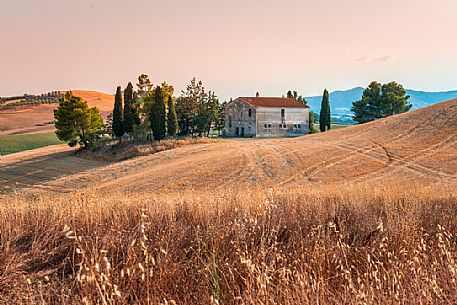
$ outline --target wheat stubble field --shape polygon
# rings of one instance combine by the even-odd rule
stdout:
[[[368,124],[294,139],[256,140],[225,140],[215,143],[191,145],[118,163],[110,163],[78,159],[63,145],[2,157],[0,172],[1,189],[0,224],[0,302],[7,304],[358,304],[455,304],[457,300],[457,135],[457,101],[454,100]]]

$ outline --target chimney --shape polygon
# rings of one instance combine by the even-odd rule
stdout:
[[[256,98],[258,98],[260,96],[259,92],[256,92]]]

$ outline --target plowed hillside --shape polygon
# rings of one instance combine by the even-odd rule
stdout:
[[[22,173],[21,167],[32,168],[38,173],[52,168],[53,172],[51,179],[44,179],[39,174],[34,180],[32,171],[27,177],[27,181],[17,176],[15,183],[22,188],[34,187],[39,183],[40,189],[67,190],[83,189],[87,187],[105,190],[118,189],[132,191],[150,191],[195,189],[236,188],[243,186],[304,187],[324,185],[359,185],[373,187],[380,185],[404,188],[441,189],[446,192],[454,192],[457,188],[457,99],[422,109],[365,124],[320,134],[291,139],[257,140],[244,139],[225,140],[217,143],[188,146],[114,164],[90,164],[90,168],[80,167],[84,162],[75,162],[76,158],[57,155],[57,161],[53,161],[56,155],[29,158],[22,156],[27,162],[4,162],[0,172],[0,180],[7,181],[9,171]],[[65,158],[74,163],[75,169],[61,169],[60,164],[65,163]]]
[[[73,95],[77,96],[82,97],[82,99],[88,102],[89,107],[97,107],[103,113],[108,113],[112,111],[114,103],[114,96],[112,95],[96,91],[76,90],[72,90]]]
[[[41,105],[22,106],[14,109],[4,111],[0,111],[0,133],[5,134],[18,134],[41,133],[49,132],[54,130],[54,126],[51,124],[44,124],[53,121],[53,110],[56,108],[57,104],[45,104]],[[72,90],[73,94],[81,97],[86,101],[90,107],[97,107],[105,118],[112,110],[114,102],[114,96],[104,93],[94,91],[76,90]]]

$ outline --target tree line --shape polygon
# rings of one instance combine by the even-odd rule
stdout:
[[[152,137],[156,140],[161,140],[166,137],[183,136],[208,136],[212,129],[222,129],[223,120],[220,114],[226,104],[220,105],[217,97],[213,91],[206,91],[201,81],[193,79],[179,97],[174,97],[174,87],[164,82],[160,85],[153,86],[147,75],[139,75],[137,86],[137,91],[133,91],[133,86],[130,82],[125,89],[123,96],[120,85],[117,89],[112,118],[112,129],[113,135],[119,138],[126,134],[142,140]]]
[[[208,136],[212,130],[218,130],[219,135],[224,123],[224,111],[226,103],[219,104],[218,98],[213,91],[206,91],[202,83],[194,78],[178,97],[174,97],[174,87],[164,82],[159,85],[154,86],[146,74],[142,74],[138,78],[135,91],[132,82],[128,83],[124,90],[119,85],[116,90],[113,112],[108,117],[105,125],[98,108],[89,108],[86,102],[79,97],[74,96],[70,90],[60,99],[58,108],[54,111],[55,125],[57,129],[56,134],[60,140],[68,142],[71,147],[79,143],[83,148],[92,147],[97,140],[107,134],[120,140],[125,135],[136,140],[145,141],[154,139],[159,141],[167,137],[184,136]]]

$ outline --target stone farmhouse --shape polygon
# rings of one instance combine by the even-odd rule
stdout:
[[[228,104],[225,111],[225,117],[224,136],[231,137],[290,137],[304,135],[309,133],[309,107],[294,99],[290,98],[260,97],[258,93],[255,97],[240,97]]]

